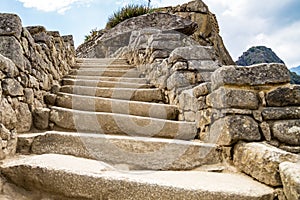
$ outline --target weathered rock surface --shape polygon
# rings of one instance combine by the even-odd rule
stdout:
[[[33,123],[36,128],[42,130],[44,130],[48,128],[49,124],[50,113],[50,109],[46,108],[36,108],[34,112],[33,113]]]
[[[13,156],[14,155],[16,151],[17,141],[17,136],[15,132],[16,131],[9,131],[4,125],[0,123],[0,158],[1,160],[7,157]]]
[[[98,38],[94,38],[94,42],[91,46],[91,43],[83,44],[77,48],[76,52],[79,57],[107,57],[112,54],[118,49],[125,46],[129,46],[130,36],[132,31],[137,31],[146,28],[154,28],[159,29],[163,31],[177,31],[189,35],[193,34],[197,27],[197,24],[187,19],[182,18],[178,16],[165,13],[151,13],[126,20],[122,22],[115,27],[109,30]],[[115,50],[110,52],[110,49]]]
[[[282,184],[279,172],[279,165],[285,161],[294,162],[299,162],[299,155],[293,154],[263,143],[240,143],[235,146],[234,151],[234,165],[247,174],[260,181],[268,185],[275,186],[281,186]]]
[[[119,172],[102,162],[66,156],[51,154],[44,154],[46,155],[30,156],[9,161],[1,165],[1,172],[16,184],[31,190],[40,190],[57,194],[67,197],[93,199],[103,199],[107,198],[114,199],[162,199],[166,200],[170,199],[174,200],[191,199],[201,199],[205,200],[216,199],[226,199],[234,200],[243,199],[248,200],[273,199],[273,189],[256,182],[249,178],[241,175],[203,172],[185,172],[145,171],[146,173],[139,171],[128,171],[127,173]]]
[[[299,106],[300,104],[300,86],[298,85],[290,85],[288,86],[280,87],[273,90],[267,93],[266,98],[269,107],[270,106],[279,106],[277,107],[284,106]]]
[[[218,58],[219,62],[225,65],[230,65],[235,64],[231,57],[226,48],[219,33],[220,32],[217,20],[215,15],[210,12],[207,6],[203,1],[199,0],[195,0],[185,4],[180,5],[173,7],[159,8],[158,11],[163,12],[174,14],[193,21],[193,22],[197,23],[198,27],[196,31],[193,33],[192,37],[195,41],[201,45],[208,46],[213,46],[214,49]]]
[[[56,124],[57,126],[71,130],[89,132],[94,132],[106,134],[127,135],[151,137],[159,137],[168,138],[183,139],[187,140],[192,139],[196,136],[196,127],[194,123],[190,123],[144,117],[129,115],[109,113],[95,112],[80,111],[69,109],[56,107],[52,107],[50,114],[50,120]]]
[[[291,200],[298,199],[300,198],[300,163],[298,162],[299,163],[282,162],[279,167],[280,171],[280,175],[283,185],[284,191],[285,197],[286,195],[287,200]]]
[[[147,169],[158,170],[186,170],[195,168],[199,166],[219,163],[222,161],[221,156],[221,152],[216,145],[210,144],[205,144],[198,141],[193,142],[187,141],[137,137],[106,135],[68,132],[56,132],[52,131],[44,134],[27,134],[19,136],[18,147],[18,151],[23,153],[44,154],[48,153],[63,154],[92,159],[99,160],[115,165],[127,165],[131,169],[136,169],[143,170]],[[30,144],[26,143],[31,140]]]
[[[292,145],[296,145],[300,146],[300,121],[299,119],[297,120],[293,120],[277,121],[272,124],[271,129],[274,136],[277,139],[281,142]]]
[[[276,120],[293,119],[299,119],[300,117],[300,107],[267,107],[269,108],[264,108],[262,112],[262,117],[263,115],[264,120]]]
[[[259,101],[258,100],[258,96],[256,92],[249,90],[238,89],[228,88],[220,87],[222,88],[217,89],[207,96],[207,102],[208,106],[210,106],[214,108],[229,108],[248,109],[252,109],[254,110],[258,108]]]
[[[231,145],[239,141],[239,140],[252,141],[257,141],[261,139],[261,136],[258,127],[258,125],[253,118],[252,118],[248,116],[237,115],[233,116],[227,116],[216,121],[211,124],[209,135],[204,140],[211,143],[215,143],[221,145]]]
[[[15,36],[16,38],[20,38],[21,36],[22,28],[22,24],[21,20],[17,15],[13,14],[5,14],[5,13],[0,15],[0,36]]]
[[[272,84],[280,84],[289,83],[290,79],[289,72],[286,66],[282,64],[260,64],[246,67],[236,66],[225,66],[215,71],[212,77],[212,88],[215,89],[220,88],[218,87],[226,85],[245,86],[256,86]]]

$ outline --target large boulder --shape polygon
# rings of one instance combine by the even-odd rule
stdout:
[[[209,46],[213,46],[219,61],[225,65],[230,65],[235,64],[231,57],[224,44],[222,38],[219,34],[220,30],[219,31],[219,26],[215,15],[209,11],[208,6],[201,0],[195,0],[188,3],[180,5],[173,7],[167,7],[158,9],[158,11],[163,12],[174,14],[197,23],[198,27],[196,31],[193,33],[192,38],[196,41],[201,45]]]
[[[112,54],[118,49],[128,45],[130,41],[129,40],[132,32],[141,30],[147,28],[153,28],[158,29],[164,31],[174,31],[182,33],[186,35],[190,35],[194,33],[197,28],[197,24],[188,19],[182,18],[178,16],[166,13],[161,13],[157,12],[136,17],[128,19],[122,22],[110,30],[106,30],[105,34],[100,34],[98,39],[98,37],[93,38],[94,42],[88,42],[83,44],[76,49],[78,57],[107,57]]]

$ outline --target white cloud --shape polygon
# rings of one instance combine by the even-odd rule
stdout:
[[[92,0],[17,0],[22,3],[23,3],[23,6],[27,8],[34,8],[41,11],[48,12],[57,12],[60,14],[64,14],[67,10],[71,9],[72,5],[76,4],[79,5],[86,5],[88,6],[91,1],[94,1]]]
[[[228,0],[224,1],[216,0],[207,0],[206,2],[212,12],[216,14],[221,30],[221,35],[223,38],[226,46],[235,61],[245,50],[252,46],[264,45],[273,49],[273,50],[280,58],[284,60],[288,67],[294,67],[300,65],[300,56],[297,52],[300,47],[300,19],[293,19],[288,23],[282,23],[288,17],[288,13],[284,13],[284,9],[298,9],[296,8],[292,8],[292,4],[298,0],[288,0],[284,1],[280,0],[264,0],[263,2],[260,0]]]

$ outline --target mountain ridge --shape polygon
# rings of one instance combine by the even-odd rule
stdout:
[[[263,63],[280,63],[285,64],[283,60],[279,58],[276,54],[272,49],[265,46],[254,46],[250,48],[240,56],[236,62],[236,64],[242,66],[246,66]],[[300,75],[299,77],[300,71],[300,66],[298,67],[289,69],[290,71],[291,83],[294,84],[300,84]]]

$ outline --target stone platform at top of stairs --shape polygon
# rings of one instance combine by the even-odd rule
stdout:
[[[63,93],[59,93],[56,99],[56,106],[72,109],[79,110],[88,111],[103,112],[124,114],[140,116],[157,118],[162,119],[176,120],[179,112],[177,106],[173,105],[144,102],[123,100],[107,98],[87,96],[73,94]]]
[[[38,190],[71,198],[78,198],[99,200],[103,199],[118,200],[134,200],[138,199],[161,200],[189,200],[193,199],[210,200],[273,200],[273,189],[259,183],[248,177],[237,174],[232,174],[192,171],[187,172],[177,171],[119,171],[108,165],[102,162],[69,156],[53,154],[45,154],[43,155],[27,156],[4,161],[1,165],[1,173],[7,178],[14,183],[29,190]]]
[[[185,141],[173,139],[153,138],[127,136],[123,136],[70,132],[63,132],[51,131],[51,132],[32,134],[22,134],[18,136],[18,143],[17,148],[19,153],[28,154],[44,154],[48,153],[63,154],[103,161],[113,165],[122,165],[129,169],[174,170],[185,170],[194,169],[200,166],[218,164],[222,162],[222,153],[218,146],[214,144],[208,144],[197,141]]]
[[[60,91],[64,93],[92,96],[99,97],[117,99],[130,100],[134,101],[155,102],[164,102],[164,96],[161,90],[157,88],[109,88],[97,87],[93,87],[79,86],[76,85],[72,86],[63,86]]]
[[[196,124],[191,122],[187,122],[167,120],[148,117],[144,117],[138,116],[121,114],[113,113],[97,112],[81,111],[77,110],[58,107],[52,106],[50,114],[50,120],[60,127],[65,129],[79,131],[90,132],[94,132],[107,134],[122,135],[130,135],[150,137],[156,137],[169,138],[182,139],[187,140],[194,139],[197,133]]]

